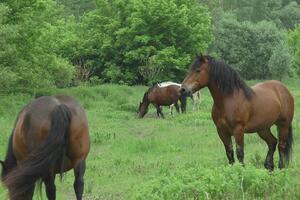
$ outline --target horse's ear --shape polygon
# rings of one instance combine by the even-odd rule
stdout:
[[[205,58],[201,52],[199,53],[200,54],[196,53],[196,58],[199,60],[204,61]]]
[[[207,63],[208,61],[208,60],[207,56],[205,56],[201,53],[199,58],[200,60],[201,61]]]

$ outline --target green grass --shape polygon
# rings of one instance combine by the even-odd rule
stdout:
[[[85,188],[84,199],[207,199],[300,199],[300,149],[299,145],[300,121],[300,80],[288,80],[287,83],[295,98],[294,139],[294,150],[293,159],[288,170],[276,170],[271,174],[263,168],[264,159],[267,152],[267,145],[255,134],[246,134],[245,139],[245,168],[238,165],[228,166],[223,144],[218,137],[211,116],[212,99],[207,89],[202,90],[202,101],[198,110],[193,112],[189,103],[188,113],[184,115],[175,114],[172,118],[165,107],[166,119],[157,119],[155,109],[151,108],[144,119],[138,119],[136,113],[139,101],[147,87],[139,86],[134,87],[115,85],[104,85],[93,87],[80,87],[60,90],[38,91],[37,96],[46,94],[61,93],[71,95],[77,98],[86,109],[89,121],[92,146],[87,162],[87,170],[85,176]],[[4,158],[8,137],[12,130],[15,118],[21,107],[34,98],[29,95],[20,95],[0,96],[0,146],[1,158]],[[73,188],[73,172],[68,172],[61,183],[58,178],[56,182],[58,199],[75,199]],[[6,199],[6,190],[2,187],[0,191],[0,199]],[[278,154],[276,150],[275,159],[276,167],[278,162]],[[37,194],[34,199],[38,199]]]

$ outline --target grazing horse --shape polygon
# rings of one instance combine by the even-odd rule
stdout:
[[[34,191],[35,184],[39,180],[45,183],[46,193],[49,200],[56,200],[55,175],[60,173],[61,177],[63,173],[73,168],[75,177],[74,188],[77,200],[81,200],[84,187],[85,160],[88,154],[90,146],[87,118],[84,110],[77,101],[68,96],[45,96],[37,99],[30,103],[21,110],[18,116],[12,133],[9,139],[6,157],[4,161],[1,161],[2,167],[2,172],[1,177],[4,184],[8,189],[10,199],[15,200],[32,200]]]
[[[163,87],[161,87],[157,84],[147,90],[144,95],[143,98],[142,102],[140,102],[138,115],[140,118],[144,117],[147,112],[148,112],[148,108],[149,104],[153,104],[156,108],[158,118],[160,115],[163,119],[165,117],[164,116],[162,112],[162,107],[160,106],[169,106],[173,104],[175,105],[177,112],[179,112],[178,100],[179,101],[181,102],[181,111],[185,113],[186,107],[186,98],[184,95],[180,95],[179,88],[180,90],[180,86],[176,85],[171,85]]]
[[[273,80],[260,83],[252,87],[247,86],[236,71],[226,64],[215,59],[209,56],[197,56],[190,69],[188,74],[182,83],[180,93],[189,93],[197,91],[207,86],[212,96],[213,100],[212,117],[218,132],[219,136],[225,147],[227,157],[231,165],[234,161],[234,157],[231,136],[234,137],[236,144],[236,152],[238,160],[243,164],[244,154],[244,133],[252,133],[257,132],[260,137],[268,144],[268,151],[264,165],[266,169],[273,170],[274,168],[273,155],[276,149],[277,144],[277,140],[271,132],[271,126],[275,124],[278,129],[279,145],[278,143],[279,159],[279,169],[284,168],[288,164],[291,154],[293,138],[292,131],[292,123],[294,111],[294,102],[293,97],[286,87],[281,82]]]
[[[194,110],[199,107],[198,106],[201,100],[201,96],[200,91],[198,91],[196,92],[191,95],[188,96],[191,98],[193,106],[193,110]],[[158,83],[158,86],[161,87],[165,87],[171,85],[176,85],[180,87],[181,87],[181,84],[169,81],[166,82]],[[170,113],[173,114],[173,110],[174,104],[169,105]]]

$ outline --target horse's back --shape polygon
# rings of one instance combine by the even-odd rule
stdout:
[[[288,89],[282,82],[274,80],[270,80],[270,81],[263,82],[261,86],[259,87],[263,87],[267,89],[271,89],[275,93],[277,98],[280,103],[281,115],[280,117],[285,119],[282,120],[292,121],[291,120],[293,119],[294,109],[294,100],[293,96]]]
[[[41,97],[27,104],[19,114],[18,119],[15,126],[13,134],[13,147],[14,153],[16,157],[19,161],[24,159],[47,135],[50,128],[50,114],[54,107],[59,104],[57,100],[53,97]]]
[[[71,97],[62,95],[60,96],[49,96],[41,97],[28,104],[19,115],[13,135],[13,146],[14,152],[18,161],[25,159],[31,151],[44,141],[48,134],[51,128],[51,114],[55,107],[62,104],[66,105],[70,111],[72,116],[70,121],[69,142],[68,150],[71,157],[86,156],[89,150],[89,141],[88,126],[86,116],[84,110],[76,100]],[[80,152],[76,151],[77,147],[81,147]]]
[[[252,88],[255,94],[252,98],[250,102],[251,102],[251,116],[248,123],[247,128],[250,132],[265,129],[269,127],[273,124],[279,123],[282,121],[286,121],[291,122],[293,117],[294,107],[294,103],[293,98],[291,94],[286,87],[279,81],[272,80],[270,81],[266,81],[255,85]]]
[[[177,102],[180,96],[179,91],[180,86],[176,85],[168,85],[170,86],[162,87],[158,87],[153,90],[149,95],[149,99],[151,103],[155,103],[155,104],[167,106]]]
[[[158,83],[159,88],[160,87],[166,87],[171,85],[175,85],[181,87],[181,84],[170,81],[166,81],[168,82],[164,82]]]
[[[252,88],[254,91],[257,97],[262,96],[263,98],[267,98],[271,100],[269,101],[279,101],[282,107],[283,106],[289,106],[294,104],[294,100],[292,95],[288,89],[284,84],[279,81],[275,80],[270,80],[254,85]]]

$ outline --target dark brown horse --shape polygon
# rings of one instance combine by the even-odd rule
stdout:
[[[275,124],[278,129],[279,145],[278,143],[279,157],[279,168],[283,168],[288,163],[291,154],[293,138],[292,131],[292,123],[294,111],[294,102],[293,97],[286,87],[278,81],[266,81],[258,84],[252,87],[248,87],[244,81],[242,80],[237,72],[227,65],[209,56],[198,56],[191,66],[190,71],[182,83],[181,93],[189,93],[197,91],[207,86],[212,96],[214,102],[212,110],[212,117],[217,129],[220,138],[224,144],[229,163],[234,163],[234,157],[231,136],[234,137],[236,144],[236,151],[238,160],[243,164],[244,154],[244,133],[250,133],[257,132],[260,137],[268,144],[268,151],[264,166],[270,170],[274,170],[273,155],[276,149],[277,140],[271,132],[271,126]]]
[[[163,87],[159,87],[158,83],[147,90],[144,95],[143,98],[142,102],[140,102],[138,115],[140,118],[144,117],[148,110],[149,105],[152,104],[156,107],[157,112],[157,116],[162,116],[160,117],[164,118],[164,115],[163,115],[161,106],[169,106],[172,104],[174,104],[177,111],[178,112],[179,112],[179,108],[178,101],[182,102],[181,103],[181,111],[185,113],[186,107],[186,97],[179,92],[180,86],[176,85],[171,85]]]
[[[1,161],[2,167],[2,180],[8,189],[10,199],[15,200],[29,200],[33,198],[35,184],[38,180],[42,180],[45,184],[47,196],[49,200],[55,200],[56,196],[55,177],[57,173],[61,174],[73,168],[75,177],[74,187],[77,200],[82,199],[84,185],[85,161],[89,151],[90,145],[88,129],[88,125],[84,109],[72,98],[66,96],[49,96],[36,99],[21,110],[15,123],[15,126],[9,140],[7,152],[5,160]]]

